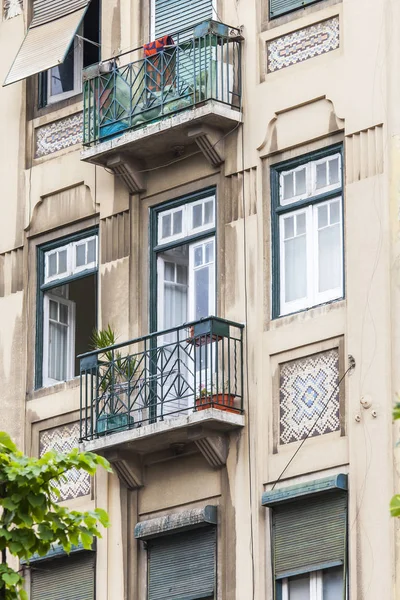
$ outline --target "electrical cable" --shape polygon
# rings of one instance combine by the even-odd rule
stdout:
[[[318,414],[316,419],[309,429],[306,436],[303,439],[291,458],[286,465],[273,485],[271,491],[273,491],[280,480],[304,444],[311,434],[318,422],[324,414],[331,400],[336,392],[339,388],[341,383],[349,372],[355,368],[355,362],[353,357],[349,357],[349,366],[339,380],[326,402],[323,406],[321,412]]]

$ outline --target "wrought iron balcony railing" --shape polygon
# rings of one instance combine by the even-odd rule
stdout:
[[[83,75],[84,119],[84,144],[88,145],[115,137],[130,129],[138,128],[209,100],[214,100],[239,109],[241,104],[241,36],[238,30],[214,21],[208,21],[172,35],[169,44],[155,54],[124,64],[134,53],[143,52],[142,48],[122,54],[110,60],[87,68]]]
[[[80,356],[80,377],[81,395],[80,418],[80,435],[82,440],[89,440],[122,431],[212,408],[242,414],[243,407],[243,325],[215,317],[210,318],[152,334],[104,349],[93,351]]]

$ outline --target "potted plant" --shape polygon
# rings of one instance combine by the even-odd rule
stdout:
[[[235,394],[231,392],[230,387],[228,382],[225,382],[222,386],[216,387],[214,384],[210,387],[200,385],[199,394],[196,398],[196,411],[203,410],[209,408],[215,408],[223,411],[232,412],[238,412],[238,409],[234,407]]]
[[[119,350],[108,350],[98,355],[98,375],[99,379],[98,392],[98,401],[102,406],[99,412],[96,428],[98,434],[103,435],[109,431],[122,430],[133,425],[134,419],[129,413],[129,395],[135,387],[135,383],[131,381],[135,372],[136,358],[129,356],[123,357]],[[96,329],[92,332],[91,343],[93,349],[98,350],[116,345],[117,336],[109,324],[106,329],[100,330]]]

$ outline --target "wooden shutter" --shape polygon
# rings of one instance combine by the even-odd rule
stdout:
[[[154,33],[155,39],[167,34],[171,34],[179,31],[208,19],[211,19],[213,15],[213,0],[154,0],[155,19],[154,20]]]
[[[36,563],[31,566],[31,591],[30,600],[95,600],[95,552],[80,552],[66,557],[50,560],[41,561]]]
[[[347,494],[326,494],[308,499],[284,504],[273,509],[273,543],[275,570],[276,578],[286,577],[293,574],[314,570],[324,566],[343,564],[345,560],[346,546]]]
[[[270,0],[270,18],[274,18],[297,9],[301,8],[320,0]]]
[[[148,600],[185,600],[189,598],[193,600],[214,597],[216,570],[216,527],[207,527],[182,533],[170,535],[155,539],[149,542],[148,549]]]

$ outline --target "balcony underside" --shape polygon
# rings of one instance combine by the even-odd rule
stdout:
[[[166,162],[178,154],[182,155],[195,143],[214,167],[223,162],[224,158],[224,137],[229,131],[234,129],[243,120],[241,112],[215,100],[209,100],[205,104],[184,110],[171,116],[165,117],[157,122],[121,133],[111,139],[96,144],[83,150],[81,154],[81,160],[112,168],[122,164],[137,173],[138,187],[144,189],[145,185],[139,171],[149,166],[153,167]],[[132,188],[132,192],[141,191]]]

